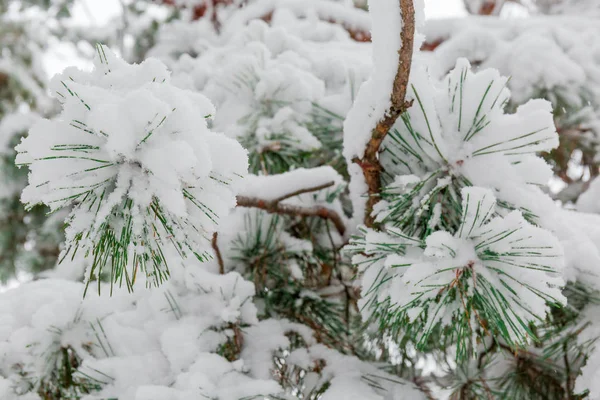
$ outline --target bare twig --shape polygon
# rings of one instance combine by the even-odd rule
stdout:
[[[301,194],[313,192],[321,190],[329,187],[334,186],[335,182],[332,181],[327,183],[313,187],[306,188],[300,189],[291,193],[282,196],[274,200],[273,201],[277,203],[292,197],[294,197]]]
[[[304,207],[281,203],[282,201],[301,194],[318,191],[332,186],[336,183],[332,181],[327,183],[312,187],[300,189],[282,196],[273,200],[267,200],[253,197],[241,196],[237,196],[237,207],[258,208],[266,211],[269,213],[287,215],[292,215],[308,217],[312,216],[330,220],[335,226],[340,235],[344,235],[346,228],[339,214],[333,210],[322,206]]]
[[[331,221],[336,228],[339,234],[343,236],[346,228],[341,218],[337,212],[328,208],[319,206],[308,207],[304,207],[287,204],[283,204],[279,202],[267,201],[262,199],[242,196],[237,196],[237,207],[258,208],[266,211],[269,213],[285,215],[291,215],[307,217],[317,217]]]
[[[365,217],[365,224],[371,228],[374,224],[374,219],[372,215],[373,207],[379,200],[381,185],[381,180],[380,176],[382,168],[379,161],[379,153],[382,142],[396,121],[413,103],[405,101],[412,61],[415,29],[415,12],[413,0],[399,0],[403,22],[401,32],[402,46],[399,52],[398,68],[391,92],[391,107],[378,123],[371,133],[371,138],[368,143],[362,160],[357,159],[353,160],[361,166],[368,188],[369,197],[367,201]]]
[[[224,268],[224,262],[222,256],[222,255],[218,246],[218,234],[216,231],[213,235],[212,240],[212,246],[218,261],[219,267],[219,272],[222,276],[225,273]]]
[[[436,398],[434,397],[432,392],[423,378],[415,376],[413,379],[413,382],[418,389],[423,393],[428,400],[436,400]]]

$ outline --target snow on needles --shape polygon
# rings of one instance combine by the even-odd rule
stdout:
[[[111,267],[112,280],[132,286],[139,272],[144,272],[151,283],[157,284],[163,281],[169,273],[163,250],[165,246],[174,247],[183,257],[192,254],[202,260],[208,257],[211,235],[220,219],[236,204],[232,184],[247,173],[247,152],[234,140],[208,130],[206,119],[214,115],[214,107],[203,95],[174,87],[170,83],[170,74],[159,60],[149,59],[139,65],[128,65],[103,46],[99,46],[94,71],[84,72],[70,67],[52,80],[51,88],[63,105],[62,113],[55,120],[44,120],[33,127],[28,136],[17,147],[17,164],[30,166],[29,185],[23,192],[22,201],[29,207],[42,202],[54,210],[68,206],[73,206],[66,233],[66,247],[63,257],[81,250],[94,259],[87,279],[98,276],[107,265]]]
[[[73,383],[65,395],[86,400],[117,398],[124,400],[169,400],[212,399],[229,400],[275,398],[292,398],[285,393],[272,369],[274,356],[291,368],[305,369],[307,378],[300,394],[306,398],[328,386],[332,391],[325,399],[396,400],[420,400],[426,398],[410,384],[399,382],[372,364],[340,353],[316,342],[309,327],[283,319],[268,319],[259,321],[254,300],[254,285],[236,273],[217,274],[207,270],[211,263],[200,264],[191,258],[185,268],[174,269],[172,278],[159,288],[131,293],[120,290],[112,297],[90,295],[83,299],[84,284],[50,279],[28,283],[0,296],[0,398],[8,400],[38,400],[42,398],[36,392],[50,390],[67,356],[78,365],[69,371]],[[298,335],[306,345],[292,350],[291,333]],[[226,349],[239,346],[240,354],[235,360],[228,359]],[[314,364],[327,366],[321,373],[312,371]],[[242,325],[244,330],[236,332],[234,323]],[[243,340],[235,337],[243,333]]]
[[[371,77],[360,87],[357,97],[344,122],[344,146],[343,153],[348,164],[352,164],[355,158],[362,158],[367,144],[376,125],[389,111],[391,104],[391,95],[398,68],[398,55],[402,47],[402,35],[403,19],[399,0],[370,0],[369,5],[369,13],[373,21],[378,21],[371,26],[373,67]],[[364,215],[364,198],[360,198],[366,187],[361,169],[352,165],[349,169],[351,176],[350,188],[353,193],[352,199],[355,219],[362,219]],[[420,28],[424,21],[422,1],[417,1],[415,5],[416,13],[416,28]],[[416,39],[413,46],[418,49],[421,43],[420,35],[416,33]]]
[[[424,68],[416,65],[411,74],[409,95],[415,102],[396,124],[383,143],[384,150],[381,154],[381,162],[386,172],[384,176],[387,183],[382,196],[385,201],[379,204],[379,221],[394,220],[401,224],[405,219],[414,220],[428,217],[424,210],[435,205],[435,193],[451,191],[457,197],[462,186],[479,186],[496,189],[499,200],[510,203],[512,207],[522,207],[531,213],[540,198],[547,198],[537,186],[545,185],[552,175],[551,167],[537,156],[535,152],[550,151],[558,145],[558,136],[555,131],[550,104],[542,100],[533,100],[518,108],[515,114],[505,114],[504,107],[510,96],[510,91],[505,87],[507,79],[494,70],[473,72],[467,60],[461,59],[453,70],[440,82],[430,77]],[[406,196],[416,196],[420,201],[411,203],[405,201]]]
[[[405,315],[412,321],[422,316],[424,322],[421,339],[424,344],[436,325],[461,324],[465,329],[457,338],[459,351],[469,352],[468,343],[475,347],[476,340],[471,340],[475,332],[472,327],[485,321],[493,321],[487,329],[500,329],[498,333],[512,346],[524,346],[531,338],[528,322],[534,320],[543,321],[548,310],[548,304],[567,303],[560,290],[564,284],[560,274],[564,261],[560,243],[551,233],[528,223],[517,210],[503,217],[496,217],[496,199],[488,188],[469,187],[462,190],[462,210],[461,223],[456,233],[452,234],[446,231],[435,231],[424,240],[405,235],[398,229],[389,226],[387,234],[367,230],[366,235],[366,255],[355,254],[353,261],[364,268],[362,300],[367,317],[373,312],[391,313]]]
[[[565,258],[560,241],[552,233],[534,225],[539,224],[561,236],[557,223],[558,210],[538,186],[544,186],[551,175],[550,167],[535,153],[552,149],[559,144],[549,103],[542,100],[533,100],[519,107],[515,114],[506,114],[504,108],[510,97],[506,79],[493,69],[474,73],[466,60],[462,59],[442,81],[433,80],[420,63],[413,66],[408,94],[415,102],[398,121],[385,139],[380,157],[384,169],[382,199],[376,206],[377,221],[386,227],[383,232],[363,228],[352,240],[348,249],[353,256],[353,262],[362,272],[362,301],[365,316],[393,331],[408,323],[422,334],[418,346],[424,346],[431,332],[440,326],[452,328],[459,358],[473,353],[478,325],[494,331],[513,347],[525,346],[534,336],[528,324],[544,320],[549,304],[565,303],[562,293]]]

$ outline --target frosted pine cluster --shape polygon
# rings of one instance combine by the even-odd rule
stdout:
[[[107,26],[71,27],[79,3],[13,0],[7,9],[0,4],[0,42],[9,46],[0,53],[0,175],[11,181],[0,186],[0,332],[0,398],[10,400],[203,400],[406,400],[511,398],[533,400],[598,399],[600,223],[598,200],[598,86],[596,6],[589,0],[463,1],[472,12],[503,12],[503,16],[425,22],[423,0],[129,0]],[[90,40],[102,41],[89,72],[70,67],[47,83],[38,68],[56,43],[72,42],[84,57]],[[527,7],[531,15],[519,20],[510,19],[509,7]],[[570,16],[545,16],[535,12],[566,13]]]
[[[193,87],[211,99],[219,110],[214,119],[214,128],[239,141],[250,153],[250,170],[254,173],[272,173],[304,166],[311,166],[317,156],[342,158],[331,149],[341,144],[344,115],[352,103],[352,99],[369,71],[370,63],[366,47],[349,41],[348,34],[342,27],[321,21],[311,15],[305,20],[299,19],[283,7],[274,11],[269,25],[261,20],[253,20],[242,26],[234,25],[225,33],[231,36],[225,45],[200,30],[202,24],[190,39],[193,49],[200,49],[197,58],[186,54],[171,62],[173,70],[173,82],[183,88]],[[290,8],[301,11],[300,3],[291,2]],[[167,38],[178,30],[178,25],[169,28]],[[158,52],[164,44],[159,43]]]
[[[494,189],[502,206],[521,208],[532,219],[534,212],[529,208],[533,198],[545,197],[533,187],[545,185],[552,175],[551,167],[537,156],[536,152],[549,151],[558,146],[558,137],[554,127],[550,105],[542,100],[533,100],[522,106],[513,114],[506,113],[504,109],[510,97],[510,92],[506,87],[507,79],[494,70],[474,72],[463,58],[441,82],[429,77],[423,68],[416,67],[412,74],[409,95],[414,101],[413,105],[396,125],[386,140],[382,159],[388,184],[383,190],[383,198],[388,202],[380,204],[379,220],[407,226],[411,233],[429,219],[437,203],[444,208],[456,209],[459,202],[461,187],[478,186]],[[460,215],[448,212],[442,220],[434,219],[435,225],[455,227]]]
[[[560,243],[552,234],[527,222],[518,210],[503,217],[497,216],[496,200],[490,190],[477,187],[468,187],[461,190],[462,204],[461,222],[456,232],[438,231],[432,233],[423,240],[403,235],[397,228],[389,227],[387,234],[367,230],[363,255],[355,255],[353,261],[364,270],[362,303],[368,317],[371,312],[390,316],[392,324],[401,324],[406,317],[412,324],[421,317],[423,324],[420,342],[425,343],[435,328],[461,326],[455,332],[459,352],[469,353],[475,350],[477,326],[486,326],[513,346],[524,346],[532,339],[529,325],[531,321],[543,322],[549,305],[567,302],[560,290],[564,283],[560,275],[564,263]]]
[[[510,97],[506,79],[492,69],[474,73],[466,60],[459,60],[456,67],[440,82],[430,77],[420,64],[412,69],[409,94],[414,103],[396,124],[385,141],[381,159],[384,166],[384,186],[381,200],[376,206],[376,221],[384,226],[382,231],[363,228],[353,239],[348,249],[353,256],[353,263],[363,272],[361,304],[364,316],[383,329],[390,329],[397,335],[405,335],[406,330],[415,331],[417,348],[426,348],[434,332],[456,343],[456,356],[462,358],[476,353],[477,343],[492,332],[514,347],[523,347],[537,338],[530,324],[543,324],[549,310],[548,305],[564,304],[562,271],[565,263],[561,243],[552,233],[534,225],[548,197],[537,189],[551,178],[551,168],[535,154],[558,146],[549,103],[536,99],[522,106],[513,114],[507,114],[504,109]]]
[[[160,283],[168,277],[168,264],[164,253],[175,250],[185,257],[191,255],[203,260],[207,259],[210,241],[219,221],[235,204],[235,182],[247,173],[247,152],[235,141],[208,129],[207,121],[215,112],[209,100],[200,94],[176,88],[170,84],[169,72],[159,60],[149,59],[139,65],[129,65],[104,47],[99,45],[94,71],[86,72],[71,68],[54,78],[51,87],[63,106],[63,112],[55,119],[42,121],[32,128],[29,135],[18,147],[17,163],[30,168],[29,185],[23,192],[22,199],[29,206],[44,202],[52,210],[70,206],[72,210],[68,222],[66,245],[62,257],[74,256],[76,252],[83,252],[93,261],[87,274],[89,280],[96,279],[103,273],[109,273],[112,281],[131,286],[141,274],[152,284]]]

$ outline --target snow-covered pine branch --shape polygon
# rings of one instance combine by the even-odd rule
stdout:
[[[344,123],[344,155],[348,164],[356,163],[362,172],[364,184],[359,176],[359,169],[353,166],[349,168],[355,182],[352,186],[354,191],[359,190],[366,184],[367,193],[355,193],[355,198],[365,194],[367,198],[364,208],[359,200],[353,200],[355,218],[360,218],[364,211],[364,220],[367,227],[374,224],[373,208],[379,199],[381,187],[381,166],[379,160],[380,146],[391,128],[399,117],[412,104],[405,100],[411,70],[415,39],[417,19],[413,0],[369,1],[370,15],[378,20],[378,24],[374,24],[372,34],[374,44],[373,55],[374,68],[371,78],[362,85],[357,98]]]
[[[13,263],[15,272],[34,262],[5,252],[7,242],[20,254],[43,251],[47,260],[56,255],[58,238],[47,242],[41,229],[60,238],[59,225],[66,216],[67,241],[57,267],[0,296],[0,398],[11,400],[98,400],[281,399],[324,400],[409,400],[518,398],[536,400],[561,400],[597,396],[597,290],[600,286],[600,217],[580,212],[600,210],[595,201],[598,185],[564,173],[564,164],[580,165],[565,142],[580,145],[593,128],[576,107],[594,108],[595,82],[593,24],[584,23],[576,36],[568,35],[583,19],[552,25],[552,20],[476,18],[428,25],[430,54],[422,54],[423,6],[420,0],[371,0],[368,15],[365,0],[162,0],[154,3],[131,0],[108,26],[74,30],[50,17],[45,32],[76,39],[82,55],[87,54],[83,38],[98,37],[110,44],[99,48],[93,71],[69,69],[52,81],[50,90],[63,109],[35,125],[19,147],[18,164],[29,166],[30,182],[22,198],[32,210],[22,212],[15,194],[24,185],[26,168],[5,187],[8,225],[17,235],[0,231],[0,266]],[[3,161],[13,163],[12,146],[37,117],[44,86],[12,85],[21,76],[34,76],[35,50],[51,40],[37,37],[36,46],[27,47],[27,39],[16,39],[0,57],[0,131]],[[573,180],[588,193],[580,198],[579,211],[565,210],[548,195],[553,170],[540,157],[550,161],[562,183]],[[30,3],[46,17],[43,0],[18,3],[2,21],[22,16]],[[595,152],[592,145],[581,155],[588,171],[593,171]],[[138,64],[130,65],[108,50],[110,46]],[[134,288],[134,281],[145,281],[149,289]],[[47,220],[42,216],[46,205],[54,212]],[[86,291],[91,282],[102,294]],[[472,1],[477,8],[493,2]],[[539,94],[552,101],[531,100]],[[72,2],[62,2],[67,15]]]
[[[205,96],[173,87],[166,67],[159,60],[149,59],[139,65],[130,65],[119,59],[108,49],[99,44],[94,71],[86,72],[71,68],[53,79],[51,88],[64,107],[57,119],[41,121],[32,128],[28,137],[18,145],[17,164],[30,168],[29,185],[23,192],[22,199],[29,207],[39,203],[47,204],[52,211],[72,205],[66,232],[66,245],[61,258],[72,257],[79,251],[92,260],[86,275],[89,282],[110,270],[111,281],[131,288],[140,275],[148,284],[157,285],[169,277],[169,268],[166,253],[174,251],[185,257],[194,256],[201,260],[210,258],[210,242],[219,220],[235,206],[235,184],[247,171],[247,153],[236,141],[209,130],[206,120],[214,114],[214,108]]]
[[[346,223],[343,212],[338,206],[336,210],[330,206],[315,205],[311,206],[306,206],[307,201],[292,203],[286,200],[308,193],[317,192],[324,189],[333,188],[330,192],[334,194],[343,191],[346,186],[341,176],[331,167],[318,167],[309,169],[299,169],[285,173],[269,176],[250,176],[246,178],[244,185],[237,197],[237,206],[241,207],[262,209],[269,213],[296,216],[311,216],[321,218],[331,222],[340,236],[344,237],[346,230]]]
[[[560,275],[564,263],[560,243],[551,233],[528,223],[517,210],[502,217],[497,215],[496,200],[491,190],[477,187],[464,187],[461,192],[462,201],[460,223],[455,232],[435,231],[422,240],[407,235],[397,228],[390,226],[386,234],[367,229],[364,241],[355,242],[356,251],[362,253],[354,256],[353,262],[364,270],[362,302],[367,319],[373,314],[394,330],[405,324],[419,323],[420,336],[418,345],[423,346],[436,327],[449,330],[448,334],[457,344],[457,358],[475,354],[478,334],[483,337],[490,334],[501,337],[511,348],[520,348],[538,339],[530,328],[530,322],[543,323],[549,305],[564,304],[566,300],[560,291],[564,283]]]

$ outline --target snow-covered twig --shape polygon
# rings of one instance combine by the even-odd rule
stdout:
[[[218,232],[214,232],[213,235],[211,243],[219,266],[219,272],[222,276],[225,272],[224,267],[224,262],[221,251],[220,250],[218,246]]]
[[[385,137],[398,118],[412,103],[405,100],[412,62],[415,28],[415,12],[413,0],[399,0],[402,17],[402,22],[401,34],[402,46],[399,52],[398,68],[391,94],[391,106],[372,131],[370,139],[366,147],[362,160],[354,159],[361,167],[367,184],[369,197],[366,205],[365,222],[366,226],[373,226],[375,218],[371,215],[374,206],[379,200],[381,185],[380,175],[381,171],[381,166],[379,162],[379,149]]]
[[[283,204],[278,200],[266,200],[258,198],[242,196],[237,196],[237,207],[258,208],[266,211],[269,213],[285,215],[293,215],[307,217],[318,217],[329,220],[333,223],[339,234],[343,236],[346,230],[345,224],[339,214],[335,211],[326,207],[319,206],[305,207],[287,204]],[[292,197],[290,196],[286,196],[285,198]]]
[[[298,195],[306,193],[314,192],[331,187],[335,185],[335,181],[331,181],[317,186],[307,188],[303,188],[290,193],[284,195],[274,200],[273,201],[277,203],[292,197],[298,196]]]

